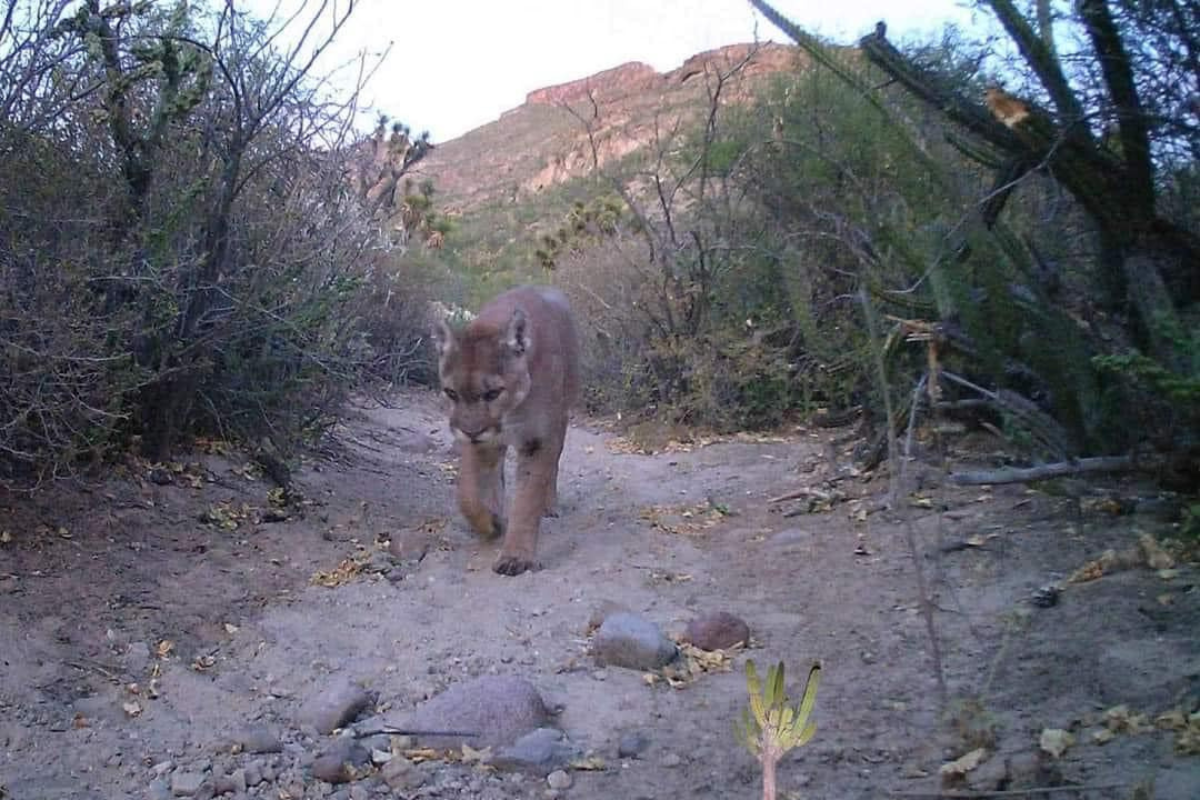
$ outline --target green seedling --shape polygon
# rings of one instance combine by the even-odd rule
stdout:
[[[768,669],[765,688],[761,683],[753,660],[748,660],[746,666],[749,707],[743,710],[742,717],[738,724],[738,737],[761,764],[763,779],[763,800],[776,800],[776,765],[787,752],[810,741],[816,732],[816,724],[810,719],[815,702],[821,667],[815,662],[810,669],[800,704],[792,708],[785,692],[784,665],[782,661]]]

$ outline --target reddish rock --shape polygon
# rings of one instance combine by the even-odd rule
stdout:
[[[721,611],[696,617],[688,623],[685,634],[686,639],[698,648],[705,650],[721,650],[730,648],[740,643],[749,644],[750,632],[747,623],[740,618],[727,612]]]

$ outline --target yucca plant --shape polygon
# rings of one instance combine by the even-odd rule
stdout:
[[[776,800],[776,764],[789,750],[806,744],[816,733],[816,725],[810,718],[815,702],[821,668],[819,663],[814,663],[810,669],[799,707],[790,706],[785,690],[785,667],[782,661],[768,669],[765,688],[760,681],[753,660],[748,660],[746,666],[749,707],[743,710],[742,717],[738,724],[738,737],[762,765],[763,800]]]

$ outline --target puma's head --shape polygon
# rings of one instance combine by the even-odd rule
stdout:
[[[498,440],[503,430],[504,417],[523,402],[529,393],[531,382],[528,365],[529,334],[526,314],[516,308],[503,328],[477,319],[457,333],[443,318],[436,321],[433,331],[433,338],[439,354],[439,372],[442,389],[451,404],[450,425],[457,437],[473,443],[485,443]]]

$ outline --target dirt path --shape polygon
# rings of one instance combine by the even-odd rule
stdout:
[[[1106,710],[1123,703],[1148,717],[1200,705],[1200,594],[1192,565],[1163,574],[1137,567],[1069,588],[1055,607],[1030,604],[1036,588],[1060,580],[1106,547],[1127,547],[1155,522],[1140,516],[1116,517],[1022,489],[931,489],[909,511],[935,600],[950,694],[981,697],[979,707],[966,705],[959,737],[940,733],[937,687],[903,524],[876,509],[887,482],[845,476],[837,485],[850,499],[817,513],[786,516],[766,499],[837,475],[826,437],[799,433],[790,441],[729,442],[652,455],[624,454],[612,435],[581,425],[572,429],[564,458],[560,517],[547,521],[539,551],[544,570],[509,579],[489,571],[495,547],[476,542],[450,512],[453,476],[449,437],[428,395],[402,397],[399,409],[367,409],[339,434],[345,448],[302,469],[297,479],[312,504],[287,521],[265,522],[269,487],[234,456],[206,454],[181,472],[148,472],[138,465],[87,492],[63,488],[31,502],[0,498],[0,617],[0,795],[18,799],[162,797],[177,771],[217,775],[242,767],[263,778],[244,795],[270,798],[402,796],[546,797],[544,779],[427,762],[422,786],[397,795],[373,777],[337,789],[313,780],[306,770],[320,741],[294,724],[299,705],[341,675],[377,690],[383,710],[403,711],[468,676],[499,672],[525,676],[562,712],[556,721],[572,740],[605,759],[606,769],[572,772],[573,786],[558,792],[572,798],[757,797],[758,770],[731,735],[746,694],[740,654],[730,673],[708,674],[683,689],[647,685],[639,671],[597,667],[587,654],[586,621],[600,603],[613,600],[674,632],[700,611],[727,610],[750,622],[759,664],[782,658],[796,678],[814,658],[824,663],[817,738],[781,765],[780,787],[813,798],[872,798],[936,787],[938,767],[976,741],[998,752],[984,767],[994,788],[1060,782],[1125,786],[1076,796],[1131,797],[1133,784],[1153,777],[1158,799],[1200,797],[1200,758],[1176,752],[1173,731],[1120,732],[1103,746],[1093,740]],[[328,589],[309,580],[383,537],[415,537],[425,528],[428,554],[385,577],[367,570]],[[282,753],[251,755],[234,746],[247,726],[279,731]],[[1078,742],[1059,760],[1035,757],[1043,728],[1070,729]],[[618,759],[616,742],[630,732],[649,740],[640,759]],[[938,555],[938,544],[979,543]]]

